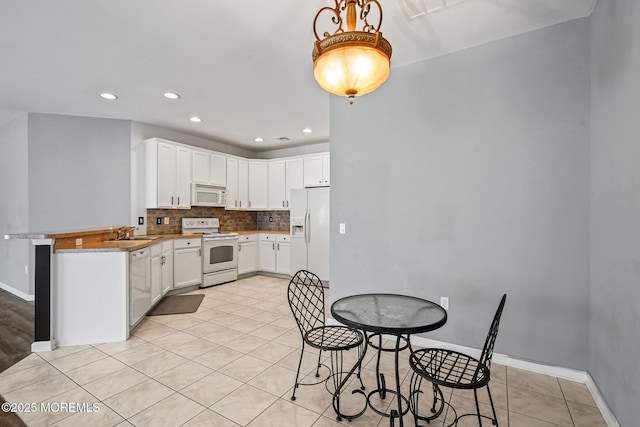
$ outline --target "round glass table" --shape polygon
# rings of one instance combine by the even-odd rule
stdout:
[[[331,307],[331,313],[334,319],[345,325],[364,331],[367,335],[367,344],[378,350],[378,357],[376,367],[377,389],[369,393],[367,397],[367,404],[373,410],[379,414],[390,418],[390,424],[394,426],[394,418],[399,418],[399,425],[403,426],[402,415],[408,411],[408,402],[406,397],[402,396],[400,389],[400,382],[398,366],[399,352],[410,346],[410,335],[434,330],[443,326],[447,320],[447,312],[439,305],[433,302],[412,296],[392,294],[380,294],[372,293],[348,296],[335,301]],[[381,351],[393,351],[395,355],[395,370],[396,390],[386,389],[384,375],[379,372],[380,358]],[[388,392],[397,395],[398,408],[386,413],[379,410],[372,406],[370,400],[371,395],[378,393],[383,400]],[[396,343],[394,348],[386,349],[382,347],[382,334],[396,336]],[[372,338],[378,336],[378,344],[375,344]],[[361,364],[364,357],[364,353],[357,364]],[[406,406],[404,411],[402,407],[404,401]],[[340,388],[335,393],[339,396]],[[349,379],[345,378],[343,384]]]

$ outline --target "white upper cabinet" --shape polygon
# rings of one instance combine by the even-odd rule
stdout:
[[[250,161],[248,168],[248,194],[249,192],[248,208],[253,210],[260,209],[268,209],[268,161]]]
[[[268,165],[268,209],[286,209],[286,162],[283,160],[279,160],[275,161],[270,161]]]
[[[210,165],[211,173],[210,184],[216,186],[225,187],[227,186],[226,177],[226,156],[221,155],[216,153],[211,153],[210,158]]]
[[[308,187],[330,186],[330,158],[328,153],[319,155],[306,157],[304,159],[304,186]]]
[[[194,150],[192,156],[192,181],[195,183],[211,185],[222,187],[226,187],[227,183],[227,168],[226,157],[217,153],[197,150]]]
[[[147,167],[147,208],[190,208],[190,190],[192,175],[191,170],[192,154],[189,148],[156,138],[144,141],[146,145]]]
[[[237,209],[239,204],[238,173],[238,159],[234,158],[228,157],[226,161],[226,180],[227,184],[226,189],[226,209]]]
[[[288,209],[290,208],[290,201],[291,189],[299,189],[304,188],[303,160],[304,159],[300,158],[295,159],[286,159],[286,171],[285,194],[285,208]]]
[[[249,162],[246,160],[238,160],[238,209],[248,209],[249,205]]]

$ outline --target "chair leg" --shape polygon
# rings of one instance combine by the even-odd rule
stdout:
[[[315,377],[319,377],[319,370],[321,366],[321,362],[322,350],[319,350],[319,352],[317,366]]]
[[[365,387],[362,380],[361,376],[362,362],[358,367],[357,377],[359,380],[361,384],[361,390],[365,390]],[[362,341],[364,342],[358,347],[358,360],[360,360],[365,349],[366,343],[366,341]]]
[[[477,389],[474,389],[474,395],[476,408],[479,425],[481,427],[482,427],[482,422],[478,398],[477,393]]]
[[[299,385],[298,381],[304,352],[305,344],[303,340],[301,351],[298,367],[292,395],[291,400],[295,402],[295,394],[297,389]]]
[[[485,386],[487,387],[487,391],[489,398],[493,414],[493,418],[492,423],[493,425],[498,426],[498,422],[496,413],[489,387],[489,383]]]

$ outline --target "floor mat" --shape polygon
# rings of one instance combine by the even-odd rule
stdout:
[[[197,311],[204,297],[203,293],[194,295],[179,295],[169,296],[162,299],[147,315],[153,316],[154,315],[160,315],[177,314],[192,313]]]

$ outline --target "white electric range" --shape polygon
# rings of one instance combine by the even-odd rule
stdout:
[[[219,230],[219,218],[182,218],[182,233],[202,234],[203,272],[202,287],[206,287],[237,280],[238,248],[238,233],[221,233]]]

